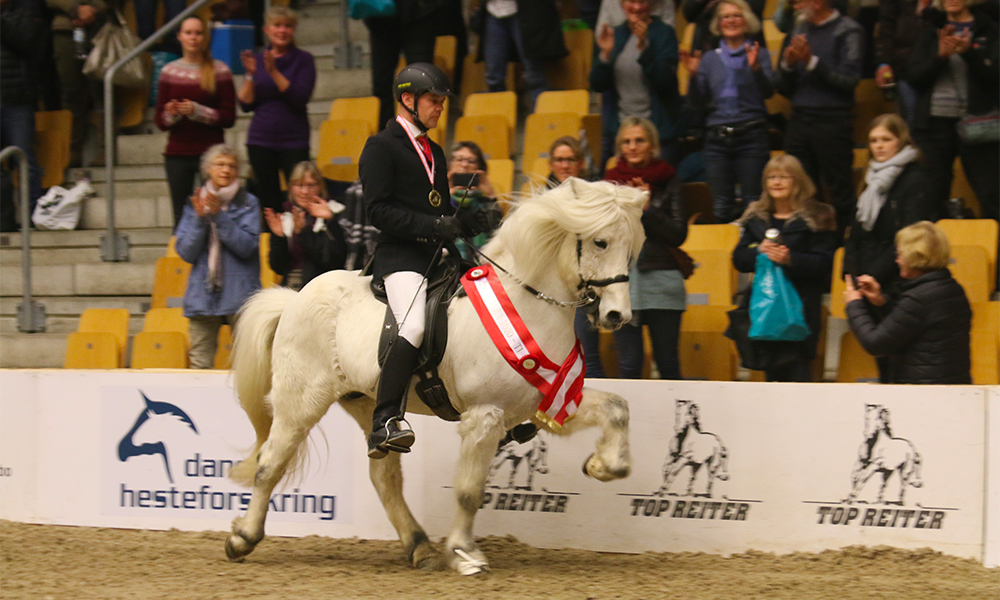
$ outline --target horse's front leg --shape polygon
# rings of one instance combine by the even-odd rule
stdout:
[[[589,427],[600,427],[602,434],[596,443],[596,452],[590,455],[584,463],[583,470],[585,474],[601,481],[607,481],[623,478],[629,475],[631,468],[631,459],[628,436],[629,428],[629,408],[626,400],[616,394],[588,388],[584,388],[580,406],[575,416],[567,422],[557,434],[568,435]]]
[[[670,460],[664,468],[664,481],[656,495],[662,496],[667,495],[670,487],[680,472],[687,464],[684,455],[679,455],[675,458]]]
[[[450,566],[462,575],[475,575],[489,570],[487,559],[476,545],[472,529],[475,516],[483,502],[485,486],[491,462],[495,456],[499,442],[507,434],[503,411],[496,406],[480,405],[471,408],[463,415],[459,430],[462,439],[459,458],[456,468],[455,482],[458,510],[448,539],[446,552]]]

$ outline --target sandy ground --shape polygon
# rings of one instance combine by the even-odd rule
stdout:
[[[740,554],[730,558],[701,554],[654,554],[630,555],[532,548],[512,538],[489,537],[479,541],[491,562],[492,573],[467,579],[449,571],[427,572],[408,567],[397,542],[320,538],[266,538],[244,564],[230,563],[224,558],[224,533],[161,532],[33,525],[0,520],[0,596],[4,599],[60,600],[111,599],[237,599],[244,598],[305,599],[417,598],[589,600],[681,598],[687,600],[728,599],[815,599],[998,600],[1000,596],[1000,569],[986,569],[976,562],[945,556],[929,550],[905,551],[887,548],[850,548],[842,551],[778,556],[762,553]]]

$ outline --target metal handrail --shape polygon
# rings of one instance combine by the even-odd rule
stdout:
[[[192,14],[205,5],[216,0],[197,0],[145,40],[108,69],[104,77],[104,88],[105,108],[104,119],[106,182],[107,232],[101,239],[101,259],[107,262],[118,262],[129,261],[129,238],[117,231],[115,224],[115,185],[114,174],[115,164],[114,157],[116,145],[113,79],[118,70],[126,64],[140,55],[170,32]]]
[[[17,306],[17,322],[18,330],[25,333],[44,332],[46,327],[44,306],[32,300],[31,258],[30,245],[31,215],[29,192],[29,167],[26,153],[20,147],[10,146],[0,151],[0,162],[12,156],[16,157],[19,163],[22,258],[22,286],[23,302]]]

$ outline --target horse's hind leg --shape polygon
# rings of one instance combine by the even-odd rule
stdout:
[[[631,471],[631,460],[628,437],[629,423],[629,410],[627,402],[620,396],[607,392],[584,388],[581,404],[576,414],[558,433],[562,435],[569,435],[576,431],[595,426],[601,428],[602,434],[596,444],[596,452],[590,455],[582,468],[585,474],[601,481],[607,481],[626,477]]]
[[[441,567],[440,555],[433,547],[423,529],[413,516],[405,501],[402,491],[403,480],[399,453],[391,452],[385,458],[378,460],[369,460],[370,477],[390,521],[396,530],[410,564],[415,567],[425,569],[437,569]],[[341,401],[341,405],[359,424],[366,435],[372,428],[372,415],[375,403],[372,398],[365,396]]]
[[[459,459],[456,468],[455,481],[458,509],[447,544],[447,554],[450,566],[463,575],[472,575],[488,571],[488,564],[484,555],[477,547],[472,530],[476,513],[482,505],[485,486],[490,466],[499,442],[506,434],[503,411],[495,406],[478,405],[464,413],[459,430],[462,439]]]

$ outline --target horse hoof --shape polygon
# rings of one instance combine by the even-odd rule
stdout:
[[[461,575],[468,576],[479,575],[489,573],[489,567],[487,562],[481,552],[477,550],[470,552],[456,547],[453,551],[454,557],[452,563],[453,568]]]
[[[594,456],[593,452],[585,459],[582,465],[582,470],[583,474],[589,478],[591,475],[588,470],[588,464]]]
[[[231,533],[228,537],[225,544],[225,551],[228,559],[232,562],[243,562],[245,556],[252,552],[255,546],[237,534]]]

